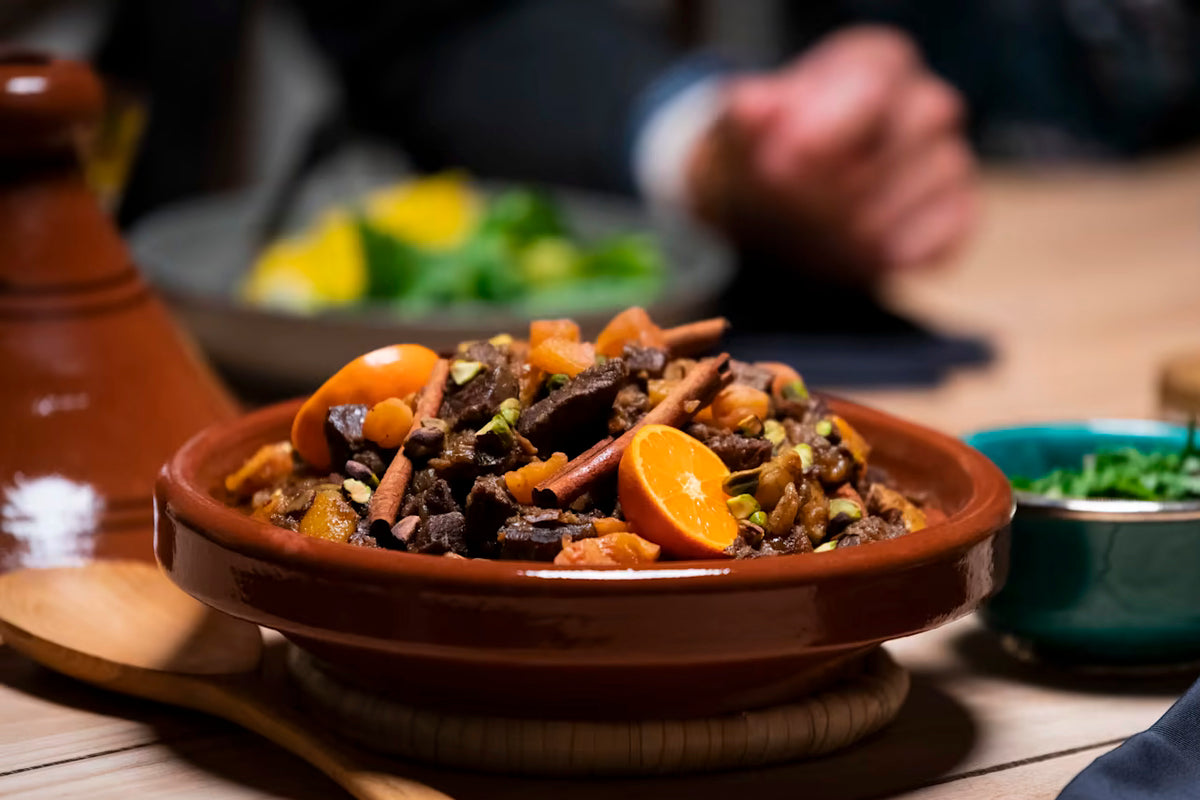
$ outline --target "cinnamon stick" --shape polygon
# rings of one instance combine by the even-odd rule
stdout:
[[[413,475],[413,464],[404,452],[404,445],[426,418],[436,417],[441,407],[450,366],[449,359],[441,358],[435,364],[428,381],[418,397],[411,427],[371,498],[368,509],[371,532],[377,537],[390,530],[397,520],[398,510]]]
[[[599,480],[614,471],[636,432],[646,425],[659,424],[680,427],[691,419],[698,410],[711,402],[718,392],[732,381],[729,365],[730,358],[727,353],[700,361],[658,405],[649,411],[632,427],[614,441],[599,443],[571,461],[559,472],[533,489],[533,499],[538,505],[563,508],[587,491]]]
[[[668,349],[672,357],[684,357],[700,355],[714,349],[718,346],[729,327],[728,321],[722,317],[715,317],[666,329],[662,331]]]

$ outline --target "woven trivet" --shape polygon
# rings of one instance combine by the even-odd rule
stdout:
[[[880,729],[896,716],[909,690],[909,675],[880,648],[869,654],[860,675],[791,704],[715,717],[679,720],[605,721],[544,720],[449,714],[405,705],[338,680],[304,652],[292,646],[288,666],[312,711],[343,735],[376,750],[407,759],[450,767],[512,774],[582,776],[670,774],[753,767],[823,755],[846,746]]]

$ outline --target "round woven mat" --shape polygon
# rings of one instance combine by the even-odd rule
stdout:
[[[594,721],[541,720],[446,714],[404,705],[338,681],[301,650],[291,647],[288,660],[292,674],[313,711],[343,735],[379,751],[409,759],[456,768],[528,775],[595,776],[681,773],[753,767],[822,755],[846,746],[880,729],[896,716],[909,690],[909,675],[880,648],[868,655],[860,676],[791,704],[717,717],[684,720]]]

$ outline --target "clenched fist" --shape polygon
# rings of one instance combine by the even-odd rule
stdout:
[[[868,283],[888,272],[924,267],[944,259],[966,237],[974,215],[974,163],[962,130],[963,106],[955,91],[928,71],[908,38],[882,27],[856,27],[828,37],[803,56],[775,72],[732,79],[727,86],[723,114],[695,146],[688,165],[688,191],[697,213],[745,246],[769,250],[849,282]]]

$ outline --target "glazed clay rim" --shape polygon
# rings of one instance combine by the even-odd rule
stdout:
[[[245,441],[247,433],[285,427],[303,400],[294,400],[266,407],[227,423],[218,423],[196,434],[162,468],[157,496],[165,500],[166,507],[157,511],[182,521],[221,547],[264,562],[281,562],[332,578],[360,578],[379,583],[417,581],[473,587],[501,584],[525,592],[582,595],[605,593],[675,593],[683,589],[734,591],[849,579],[913,568],[964,551],[990,538],[1012,520],[1013,504],[1007,479],[985,456],[957,439],[871,408],[836,398],[829,398],[834,411],[904,433],[933,449],[949,453],[969,477],[973,489],[965,506],[937,525],[898,539],[824,553],[742,560],[669,561],[643,567],[586,569],[557,567],[541,562],[478,559],[464,560],[375,549],[316,539],[256,520],[216,499],[197,480],[197,467],[213,454]]]

